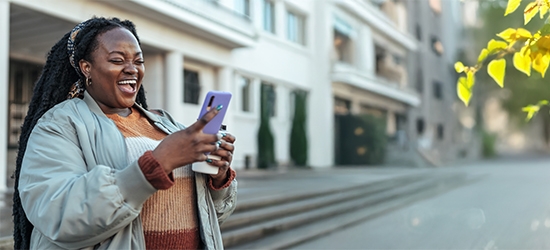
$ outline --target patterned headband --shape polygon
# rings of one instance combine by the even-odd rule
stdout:
[[[73,67],[77,72],[80,76],[81,72],[79,66],[74,62],[75,50],[76,46],[75,41],[77,34],[86,26],[87,22],[88,21],[85,21],[75,26],[72,30],[68,39],[67,48],[70,62]]]

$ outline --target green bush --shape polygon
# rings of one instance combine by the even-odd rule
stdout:
[[[257,158],[258,168],[264,169],[269,168],[276,165],[274,149],[274,138],[270,126],[270,117],[269,110],[268,95],[269,95],[267,86],[263,85],[261,87],[261,104],[260,121],[260,125],[258,133],[258,156]]]
[[[496,143],[497,135],[493,133],[490,133],[484,130],[482,132],[482,156],[486,158],[490,158],[496,156]]]
[[[298,90],[294,92],[295,104],[295,108],[293,120],[292,125],[290,143],[290,156],[292,160],[296,166],[306,166],[307,162],[308,154],[308,145],[306,131],[305,127],[306,119],[306,114],[307,92]]]

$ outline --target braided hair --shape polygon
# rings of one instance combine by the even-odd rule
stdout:
[[[69,59],[68,46],[68,41],[72,32],[68,32],[53,46],[48,54],[46,63],[41,74],[34,87],[33,94],[26,117],[22,126],[16,163],[15,178],[15,186],[13,198],[14,244],[15,249],[30,249],[30,241],[33,225],[29,222],[25,213],[22,207],[18,187],[21,167],[29,137],[34,127],[43,114],[56,105],[66,100],[69,92],[74,83],[78,81],[84,82],[85,78],[77,69],[73,68]],[[95,17],[79,24],[81,29],[74,38],[74,44],[70,44],[74,47],[73,59],[76,64],[82,59],[92,62],[92,53],[99,47],[98,36],[112,29],[121,27],[129,30],[136,38],[139,41],[134,24],[130,21],[126,20],[122,21],[117,18],[109,19]],[[147,109],[145,93],[142,85],[136,97],[136,103],[140,104],[143,108]]]

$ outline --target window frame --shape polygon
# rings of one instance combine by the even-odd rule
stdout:
[[[184,83],[183,90],[183,103],[188,104],[192,104],[199,105],[201,89],[202,89],[201,79],[200,72],[199,70],[195,70],[188,68],[184,68],[183,71],[183,85]],[[194,73],[196,76],[196,84],[190,83],[188,80],[189,73]],[[197,94],[194,97],[193,94]],[[188,84],[192,84],[193,85],[188,85]]]
[[[244,113],[250,113],[254,112],[253,105],[252,106],[253,100],[253,79],[242,75],[238,75],[238,79],[239,83],[238,84],[239,88],[240,100],[240,105],[239,110]],[[246,94],[244,89],[245,89],[243,85],[243,80],[246,80],[247,86],[247,92]],[[245,103],[245,99],[247,100]],[[247,105],[244,104],[246,103]]]
[[[286,39],[291,42],[305,46],[307,45],[306,32],[307,16],[301,12],[295,10],[291,8],[287,8],[286,11]],[[295,22],[296,24],[291,26],[291,22]],[[295,34],[292,33],[293,30],[296,30]],[[290,21],[293,20],[295,21]]]
[[[275,7],[275,3],[271,0],[263,0],[262,17],[262,26],[263,30],[272,34],[276,34],[276,22]],[[270,8],[270,25],[271,26],[267,27],[267,22],[268,18],[267,13],[267,9],[268,5]]]

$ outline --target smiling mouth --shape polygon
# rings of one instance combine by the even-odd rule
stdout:
[[[137,80],[122,80],[117,83],[119,87],[120,90],[126,93],[133,94],[136,92]]]

